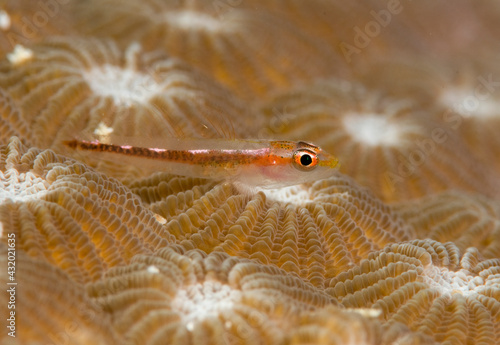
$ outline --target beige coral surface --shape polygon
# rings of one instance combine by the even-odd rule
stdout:
[[[458,0],[452,6],[444,2],[299,0],[150,0],[140,1],[0,0],[0,235],[2,344],[465,344],[500,344],[500,274],[499,133],[498,54],[494,49],[499,33],[500,8],[493,3]],[[75,138],[160,148],[174,138],[224,138],[308,140],[339,158],[342,166],[327,178],[285,188],[261,189],[204,176],[195,178],[153,170],[159,164],[72,150],[63,143]]]

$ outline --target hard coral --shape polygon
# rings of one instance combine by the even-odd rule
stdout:
[[[346,307],[368,307],[382,310],[382,318],[388,323],[403,323],[414,331],[423,333],[433,337],[436,342],[447,344],[494,344],[500,342],[500,296],[498,287],[500,267],[500,259],[484,260],[474,247],[462,252],[451,242],[443,244],[432,240],[416,240],[407,243],[393,244],[376,253],[372,253],[367,260],[363,260],[359,265],[341,274],[330,282],[330,294]]]
[[[206,254],[199,250],[177,252],[167,248],[156,252],[154,256],[136,256],[129,266],[112,268],[105,278],[88,286],[89,296],[112,316],[114,330],[119,334],[124,334],[126,344],[284,344],[331,343],[361,342],[365,344],[377,344],[380,338],[380,329],[372,321],[339,309],[327,294],[273,266],[267,266],[221,253]],[[336,333],[332,329],[335,319],[339,324],[348,324],[349,328],[335,327]],[[355,325],[357,331],[354,335],[350,327]],[[316,321],[323,316],[323,322]],[[317,334],[311,334],[311,330],[315,330]]]
[[[46,261],[31,257],[17,246],[9,247],[4,243],[0,243],[0,260],[1,266],[6,268],[8,262],[15,262],[7,257],[15,257],[16,269],[13,281],[6,278],[11,276],[1,275],[0,282],[7,287],[7,293],[2,293],[0,297],[2,315],[6,316],[2,322],[3,327],[17,335],[15,344],[68,343],[79,345],[94,345],[117,344],[122,337],[111,328],[111,318],[103,314],[99,306],[90,299],[82,285],[72,279],[59,268]],[[14,328],[6,328],[12,324],[7,318],[14,319]],[[19,243],[20,237],[9,237],[14,240],[14,244]],[[7,254],[7,248],[14,249]],[[4,341],[3,344],[11,344]]]
[[[66,272],[74,282],[82,283],[98,279],[110,267],[127,263],[134,254],[151,252],[155,247],[164,245],[173,239],[172,235],[162,233],[161,226],[150,212],[140,207],[140,200],[117,181],[104,176],[76,161],[57,155],[50,150],[29,149],[23,146],[17,138],[13,137],[7,145],[0,147],[0,222],[8,233],[14,233],[17,239],[17,248],[32,257],[46,261]],[[6,236],[1,239],[6,243]]]
[[[443,243],[452,241],[462,252],[471,247],[476,247],[484,258],[500,258],[500,213],[498,204],[479,195],[473,195],[454,191],[456,192],[446,192],[411,201],[398,203],[393,205],[394,212],[402,217],[406,223],[412,226],[415,230],[417,238],[429,238]]]
[[[272,264],[300,277],[316,286],[323,286],[333,277],[361,260],[375,250],[379,250],[388,244],[413,239],[413,229],[405,225],[397,215],[368,192],[359,188],[352,180],[341,175],[303,187],[296,187],[277,192],[242,193],[228,183],[212,187],[196,182],[179,189],[180,180],[165,181],[170,175],[164,174],[139,181],[135,181],[128,186],[148,204],[153,212],[165,219],[165,231],[175,236],[179,246],[185,250],[200,249],[208,253],[221,251],[237,257],[248,258],[264,264]]]

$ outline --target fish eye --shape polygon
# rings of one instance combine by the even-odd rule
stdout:
[[[318,158],[316,153],[310,150],[306,149],[299,149],[294,152],[293,157],[293,163],[294,167],[302,171],[310,171],[314,169],[318,163]]]

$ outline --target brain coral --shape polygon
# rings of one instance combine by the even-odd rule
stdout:
[[[11,281],[6,279],[7,275],[1,274],[0,282],[10,290],[13,286],[15,290],[15,303],[9,304],[11,293],[1,293],[0,299],[2,315],[9,315],[9,311],[15,311],[17,315],[17,342],[1,342],[5,344],[60,344],[69,343],[77,345],[93,345],[118,344],[121,337],[115,333],[111,326],[111,318],[103,315],[100,307],[89,298],[82,285],[72,280],[60,269],[45,261],[29,257],[24,251],[16,250],[16,264],[17,270],[15,276],[17,285],[6,285]],[[2,268],[7,267],[7,245],[0,243],[0,260]],[[5,317],[2,323],[5,330],[8,323]],[[7,309],[7,305],[15,305],[15,309]]]
[[[367,260],[363,260],[359,265],[341,274],[330,282],[330,293],[334,296],[346,307],[368,307],[382,310],[382,317],[388,323],[403,323],[414,331],[426,334],[443,344],[492,344],[500,342],[500,302],[499,285],[500,259],[484,260],[474,247],[462,252],[451,242],[443,244],[432,240],[416,240],[407,243],[393,244],[376,253],[372,253]]]
[[[135,253],[149,253],[154,247],[164,245],[173,239],[172,235],[161,233],[161,227],[152,213],[141,208],[139,199],[123,187],[118,181],[108,178],[73,160],[57,155],[50,150],[28,149],[14,136],[7,145],[0,147],[0,222],[5,230],[16,235],[18,248],[33,257],[59,267],[69,275],[73,281],[81,283],[97,279],[110,267],[126,263]]]
[[[234,256],[252,259],[265,264],[273,264],[310,282],[316,286],[323,286],[331,278],[364,258],[374,250],[378,250],[390,243],[414,239],[413,229],[405,225],[397,215],[367,191],[359,188],[352,180],[341,175],[306,186],[290,188],[280,192],[261,192],[254,194],[243,193],[229,184],[218,185],[208,190],[209,185],[197,185],[179,191],[177,179],[169,180],[168,174],[158,174],[153,177],[132,182],[129,186],[134,194],[138,194],[154,213],[165,219],[165,231],[175,236],[179,245],[183,250],[200,249],[208,253],[222,251]]]
[[[312,309],[332,304],[332,299],[327,294],[315,291],[313,287],[303,283],[300,279],[288,277],[286,273],[275,268],[266,268],[257,264],[218,253],[207,255],[200,251],[193,251],[180,255],[169,249],[164,249],[156,253],[154,257],[146,256],[136,257],[131,265],[108,271],[106,278],[89,286],[89,295],[113,316],[115,329],[132,343],[143,344],[182,344],[193,343],[200,344],[223,343],[225,338],[240,338],[242,343],[257,343],[265,339],[270,343],[282,344],[286,328],[295,322],[288,317],[294,308],[303,309]]]
[[[198,249],[180,253],[167,248],[159,251],[153,256],[137,255],[129,266],[112,268],[104,278],[88,286],[89,296],[108,313],[112,316],[114,332],[124,335],[126,344],[323,344],[380,344],[382,339],[381,328],[368,318],[364,318],[354,310],[344,310],[336,308],[331,296],[273,266],[260,265],[252,261],[233,257],[222,253],[206,254]],[[397,338],[409,338],[404,332],[398,332]]]
[[[468,247],[476,247],[484,258],[500,258],[500,221],[499,204],[478,195],[473,195],[454,191],[442,193],[407,202],[403,202],[393,205],[394,212],[402,217],[406,223],[414,227],[417,238],[429,238],[443,243],[452,241],[461,251],[465,251]]]

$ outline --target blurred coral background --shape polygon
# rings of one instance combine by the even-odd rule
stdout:
[[[15,296],[4,291],[0,298],[3,344],[500,344],[500,65],[500,5],[491,1],[468,1],[214,0],[0,0],[0,214],[2,283],[17,282]],[[302,185],[272,190],[242,190],[228,182],[172,175],[138,164],[105,161],[99,155],[77,153],[64,146],[62,141],[91,134],[131,138],[160,147],[163,139],[174,137],[302,140],[312,142],[338,157],[342,165],[330,178]],[[15,275],[7,273],[11,255],[15,243]],[[15,322],[6,320],[15,310]]]

